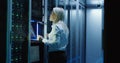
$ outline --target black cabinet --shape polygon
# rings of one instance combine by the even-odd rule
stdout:
[[[39,41],[35,41],[35,40],[34,41],[33,40],[31,41],[31,57],[34,57],[34,58],[31,58],[31,61],[32,63],[44,63],[44,56],[45,54],[44,53],[45,51],[44,51],[45,48],[44,48],[45,47],[45,44]],[[34,58],[36,58],[35,60]],[[35,53],[34,52],[35,52]],[[37,53],[37,54],[36,54]],[[36,60],[37,59],[37,60]]]

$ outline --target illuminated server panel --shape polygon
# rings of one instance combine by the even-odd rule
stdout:
[[[9,42],[10,46],[10,51],[7,53],[10,53],[8,57],[9,57],[7,61],[7,62],[12,63],[28,63],[28,45],[29,41],[28,43],[29,25],[29,0],[10,0],[10,2],[8,2],[11,8],[7,11],[11,11],[10,17],[11,16],[9,19],[11,19],[10,26],[11,27],[10,34],[10,44]]]

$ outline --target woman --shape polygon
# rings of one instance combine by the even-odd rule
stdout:
[[[49,54],[48,63],[66,63],[67,59],[65,51],[68,43],[68,37],[69,31],[67,25],[63,22],[64,18],[64,9],[62,8],[57,7],[53,8],[53,10],[50,16],[50,21],[52,21],[52,29],[50,33],[48,35],[48,39],[45,39],[41,37],[42,38],[42,42],[46,44],[48,44],[48,50]]]

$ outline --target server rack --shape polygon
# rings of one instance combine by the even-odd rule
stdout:
[[[86,43],[85,39],[86,41],[85,37],[86,39],[85,34],[86,29],[85,25],[86,27],[85,12],[85,0],[59,0],[58,7],[63,7],[65,10],[65,20],[64,20],[67,25],[68,25],[69,31],[69,39],[68,37],[69,41],[68,39],[69,44],[68,42],[67,53],[67,62],[70,63],[85,63],[86,59],[85,61],[85,54],[86,56],[85,51],[85,46],[86,48],[85,44],[86,46],[85,42]]]
[[[30,16],[31,16],[30,11],[31,11],[30,8],[31,4],[31,0],[8,0],[7,3],[8,3],[7,10],[7,34],[6,49],[7,47],[6,53],[7,51],[6,59],[6,63],[29,63],[29,55],[30,41],[29,42],[30,36],[29,32]]]

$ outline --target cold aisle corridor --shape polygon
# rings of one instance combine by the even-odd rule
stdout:
[[[49,34],[47,33],[51,33],[53,25],[54,24],[50,21],[51,11],[52,13],[54,7],[59,7],[64,9],[64,18],[63,22],[67,25],[69,32],[68,39],[68,43],[66,48],[64,52],[65,52],[67,56],[66,55],[67,62],[65,63],[104,63],[104,55],[103,42],[104,22],[104,0],[6,0],[4,1],[8,3],[4,3],[6,11],[1,11],[0,10],[0,15],[4,12],[5,12],[6,17],[3,17],[6,19],[0,19],[4,21],[6,34],[5,39],[6,39],[2,44],[5,46],[1,46],[0,49],[1,50],[3,50],[2,54],[0,54],[0,63],[49,63],[48,58],[49,48],[48,44],[44,43],[43,42],[40,38],[41,36],[45,38],[46,39],[48,39]],[[2,59],[2,55],[6,56]],[[4,51],[3,49],[4,47]]]

